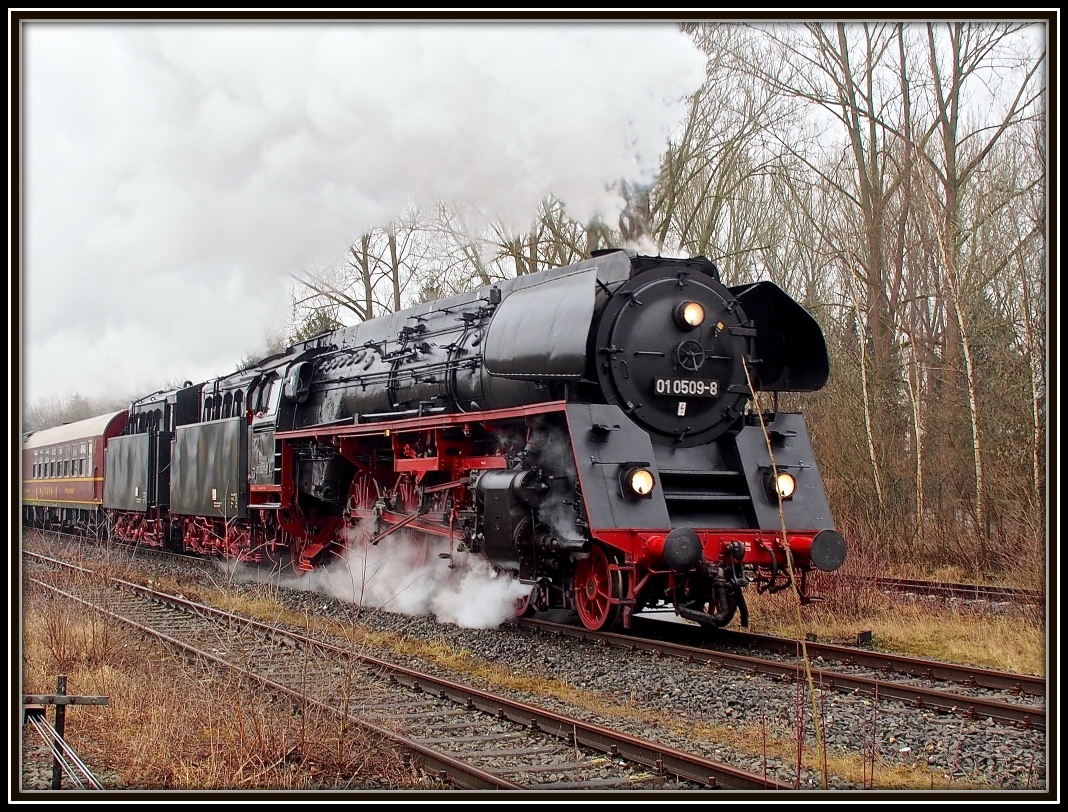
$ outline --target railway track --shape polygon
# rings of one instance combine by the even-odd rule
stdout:
[[[837,664],[837,668],[819,667],[812,674],[827,688],[902,701],[915,708],[929,708],[971,719],[985,717],[1023,727],[1045,728],[1045,678],[875,651],[868,648],[827,644],[809,640],[804,646],[811,661]],[[517,620],[517,626],[548,631],[553,634],[594,641],[631,650],[644,650],[689,661],[703,661],[719,667],[766,673],[782,678],[798,678],[800,648],[798,640],[729,629],[716,630],[711,641],[708,631],[690,624],[665,622],[639,615],[632,634],[597,633],[578,626],[528,619]],[[874,583],[889,582],[897,589],[928,587],[933,590],[952,585],[896,579],[872,579]],[[143,552],[202,563],[203,559],[147,548]],[[782,658],[778,662],[751,656],[753,652],[775,653]]]
[[[934,710],[966,719],[987,718],[1025,728],[1046,729],[1045,678],[939,662],[848,647],[806,642],[813,680],[823,688],[898,701],[911,708]],[[798,640],[721,630],[715,642],[700,639],[703,633],[691,626],[639,618],[633,634],[593,632],[583,627],[528,618],[517,621],[519,627],[633,651],[641,650],[690,662],[703,662],[711,666],[768,675],[780,679],[801,680],[805,677]],[[775,658],[725,651],[727,646],[750,651],[756,649],[781,655]]]
[[[41,555],[25,553],[43,571],[29,574],[29,583],[122,623],[212,668],[229,670],[301,707],[314,706],[340,715],[353,725],[410,753],[427,773],[456,787],[468,789],[525,790],[771,790],[791,789],[788,784],[697,755],[382,660],[333,641],[237,615],[121,579],[109,578]]]
[[[951,598],[969,601],[978,601],[1027,605],[1041,605],[1045,600],[1045,595],[1042,591],[989,584],[959,583],[887,577],[859,578],[852,576],[836,575],[836,579],[846,582],[863,583],[888,592],[912,594],[946,599]]]

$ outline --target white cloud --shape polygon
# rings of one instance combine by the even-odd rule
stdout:
[[[604,190],[609,182],[649,178],[689,95],[704,79],[704,56],[671,24],[227,24],[31,24],[24,28],[23,138],[24,142],[23,364],[24,400],[71,393],[96,396],[150,382],[224,374],[286,323],[288,274],[334,262],[360,233],[395,216],[410,199],[463,198],[522,225],[530,221],[538,201],[553,193],[581,220],[619,205]]]

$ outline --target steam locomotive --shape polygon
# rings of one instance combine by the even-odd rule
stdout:
[[[712,628],[749,620],[743,591],[794,588],[807,602],[812,569],[832,573],[846,560],[846,541],[836,530],[802,415],[756,408],[756,392],[811,392],[825,385],[830,367],[822,331],[807,310],[770,281],[727,288],[708,258],[674,259],[607,250],[577,264],[526,275],[313,337],[234,374],[145,396],[118,413],[35,433],[24,442],[23,521],[39,527],[81,526],[113,538],[230,559],[314,570],[357,544],[376,545],[400,531],[446,551],[440,555],[477,554],[530,587],[517,612],[569,609],[590,629],[629,628],[634,614],[660,608]]]

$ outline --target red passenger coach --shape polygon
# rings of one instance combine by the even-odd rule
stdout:
[[[105,449],[110,439],[120,434],[126,425],[128,412],[124,410],[32,433],[23,441],[22,492],[23,521],[26,525],[61,530],[79,527],[95,530],[99,523],[104,489],[104,461]]]

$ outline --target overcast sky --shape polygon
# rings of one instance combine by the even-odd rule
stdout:
[[[77,393],[86,397],[145,392],[167,379],[203,379],[227,373],[286,325],[291,274],[337,262],[361,233],[396,216],[409,199],[466,198],[527,225],[542,198],[556,194],[579,220],[617,206],[603,191],[608,182],[648,179],[704,74],[705,58],[672,24],[597,23],[589,24],[169,23],[40,23],[22,27],[22,402]]]

